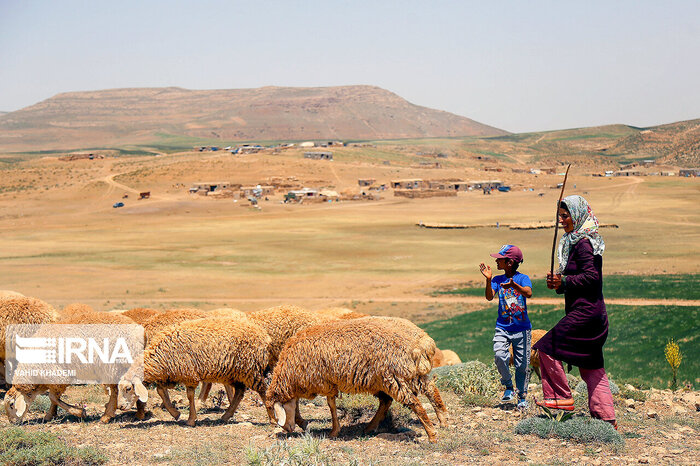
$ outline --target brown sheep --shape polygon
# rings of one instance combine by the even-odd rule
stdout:
[[[154,309],[144,308],[135,308],[125,311],[120,311],[119,313],[133,320],[136,324],[143,325],[150,318],[163,313],[163,311],[159,311]]]
[[[425,375],[429,374],[433,367],[432,362],[437,350],[434,340],[423,330],[405,318],[394,317],[372,316],[367,319],[403,334],[406,339],[415,345],[414,356],[418,361],[416,370],[419,375]],[[442,427],[447,426],[447,411],[439,391],[431,378],[424,387],[423,394],[427,397],[434,409],[439,422]]]
[[[302,330],[289,340],[282,351],[267,392],[267,403],[274,408],[279,425],[289,432],[294,430],[299,398],[313,399],[318,395],[326,395],[333,425],[329,437],[337,437],[339,429],[335,400],[339,392],[352,393],[368,393],[378,397],[380,401],[379,409],[366,428],[366,433],[374,430],[385,416],[394,399],[410,408],[417,415],[424,427],[430,441],[435,442],[436,438],[433,426],[416,394],[422,392],[428,381],[427,375],[420,375],[417,370],[419,359],[414,352],[415,344],[407,343],[405,334],[367,319],[351,319],[334,321]]]
[[[536,349],[531,349],[530,360],[530,365],[540,380],[541,380],[540,365],[538,353]],[[538,329],[532,329],[531,332],[531,346],[538,342],[547,332],[546,330]],[[513,352],[512,347],[509,347],[510,357],[510,365],[514,365],[513,358]]]
[[[25,297],[24,295],[18,292],[13,291],[9,290],[0,290],[0,299],[17,298]]]
[[[90,306],[85,304],[79,303],[73,303],[68,305],[63,309],[59,311],[59,319],[56,323],[64,323],[64,321],[72,321],[80,318],[84,316],[94,315],[96,311]]]
[[[0,300],[0,386],[5,385],[5,368],[4,364],[5,354],[5,344],[6,326],[16,324],[38,324],[55,322],[58,318],[58,314],[52,306],[40,300],[35,298],[11,295],[12,292],[8,292],[7,296]]]
[[[71,414],[81,418],[85,416],[85,410],[68,404],[62,401],[61,397],[69,385],[43,384],[23,384],[14,386],[5,396],[6,413],[11,422],[20,422],[26,414],[26,409],[38,395],[48,392],[51,403],[51,407],[44,417],[45,422],[54,418],[58,405]],[[67,315],[55,323],[63,324],[135,324],[132,320],[126,317],[107,313],[93,312],[78,312],[72,315]],[[118,397],[118,384],[111,384],[106,386],[110,396],[109,400],[105,407],[105,411],[100,421],[106,423],[115,417]]]
[[[329,317],[320,316],[313,312],[293,305],[282,305],[276,307],[255,311],[248,314],[248,318],[253,322],[261,326],[270,336],[272,340],[271,347],[274,359],[277,360],[280,353],[286,341],[299,331],[305,328],[323,323],[329,320]]]
[[[146,346],[150,340],[168,327],[175,324],[189,320],[201,319],[207,317],[207,312],[195,309],[173,309],[156,314],[149,318],[142,324],[144,328],[144,335]]]
[[[368,314],[360,313],[347,308],[339,307],[332,307],[315,311],[316,314],[323,316],[340,319],[350,319],[366,317],[368,316]]]
[[[441,350],[438,348],[433,358],[432,363],[433,368],[439,367],[446,366],[456,365],[461,363],[461,359],[459,357],[454,351],[450,350]]]
[[[144,377],[142,381],[127,374],[120,383],[120,390],[132,404],[137,398],[143,405],[149,396],[144,384],[156,382],[158,391],[168,412],[177,420],[180,414],[172,405],[165,387],[175,383],[181,383],[186,386],[189,403],[189,417],[186,425],[195,426],[197,416],[194,395],[196,386],[201,382],[221,383],[228,387],[230,405],[222,417],[222,421],[228,421],[234,414],[247,388],[257,391],[265,402],[265,375],[270,369],[271,358],[270,347],[271,339],[261,327],[250,322],[225,318],[206,318],[182,322],[169,327],[150,342],[144,353],[143,361]],[[272,409],[266,405],[270,421],[274,420]]]

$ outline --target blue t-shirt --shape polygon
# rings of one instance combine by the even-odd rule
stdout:
[[[496,326],[508,332],[515,333],[531,329],[531,324],[528,317],[527,311],[526,298],[512,287],[504,289],[500,284],[509,282],[510,278],[505,275],[494,276],[491,282],[492,289],[499,299],[498,316]],[[522,273],[517,272],[513,277],[513,282],[523,287],[533,287],[529,277]]]

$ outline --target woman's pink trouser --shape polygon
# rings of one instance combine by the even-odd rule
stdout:
[[[588,388],[589,407],[592,417],[608,421],[615,421],[615,414],[613,400],[607,376],[604,368],[594,369],[587,369],[579,368],[581,376]],[[561,362],[540,351],[539,355],[544,399],[572,399],[572,394]]]

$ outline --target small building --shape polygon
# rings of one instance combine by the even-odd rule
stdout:
[[[189,188],[189,192],[193,194],[197,193],[205,195],[208,193],[218,192],[227,189],[236,189],[240,187],[240,184],[233,184],[229,182],[198,182],[200,183],[195,183]]]
[[[331,152],[305,152],[304,154],[304,158],[318,160],[333,160],[333,153]]]
[[[315,198],[318,196],[318,190],[309,188],[304,188],[297,190],[290,190],[287,195],[294,199]]]
[[[676,175],[675,171],[661,171],[660,174],[662,176],[676,176]]]
[[[641,172],[637,170],[621,170],[614,173],[614,176],[642,176]]]
[[[376,181],[376,179],[372,178],[368,178],[366,179],[358,179],[358,185],[361,186],[369,186],[373,185]]]
[[[490,180],[486,181],[469,181],[468,187],[472,189],[496,189],[502,185],[502,181],[498,180]]]
[[[700,176],[700,168],[694,168],[690,169],[680,169],[679,172],[679,176],[684,177],[696,177]]]
[[[230,152],[233,154],[253,154],[261,151],[265,148],[260,145],[250,145],[246,144],[237,147]]]
[[[542,167],[538,169],[541,173],[550,174],[555,174],[557,173],[557,169],[553,167]]]
[[[270,195],[274,194],[275,189],[274,186],[264,185],[258,185],[254,186],[240,186],[240,194],[242,198],[259,198]]]
[[[396,189],[422,189],[426,187],[426,183],[421,179],[402,179],[400,180],[393,180],[390,182],[391,188]]]

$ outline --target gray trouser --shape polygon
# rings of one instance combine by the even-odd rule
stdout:
[[[527,387],[530,361],[531,331],[528,330],[515,333],[511,333],[497,327],[495,333],[493,340],[493,346],[495,357],[495,364],[501,376],[501,384],[510,389],[514,388],[509,369],[510,356],[509,348],[512,344],[513,350],[513,361],[515,369],[515,380],[517,389],[520,397],[524,397],[527,392]]]

